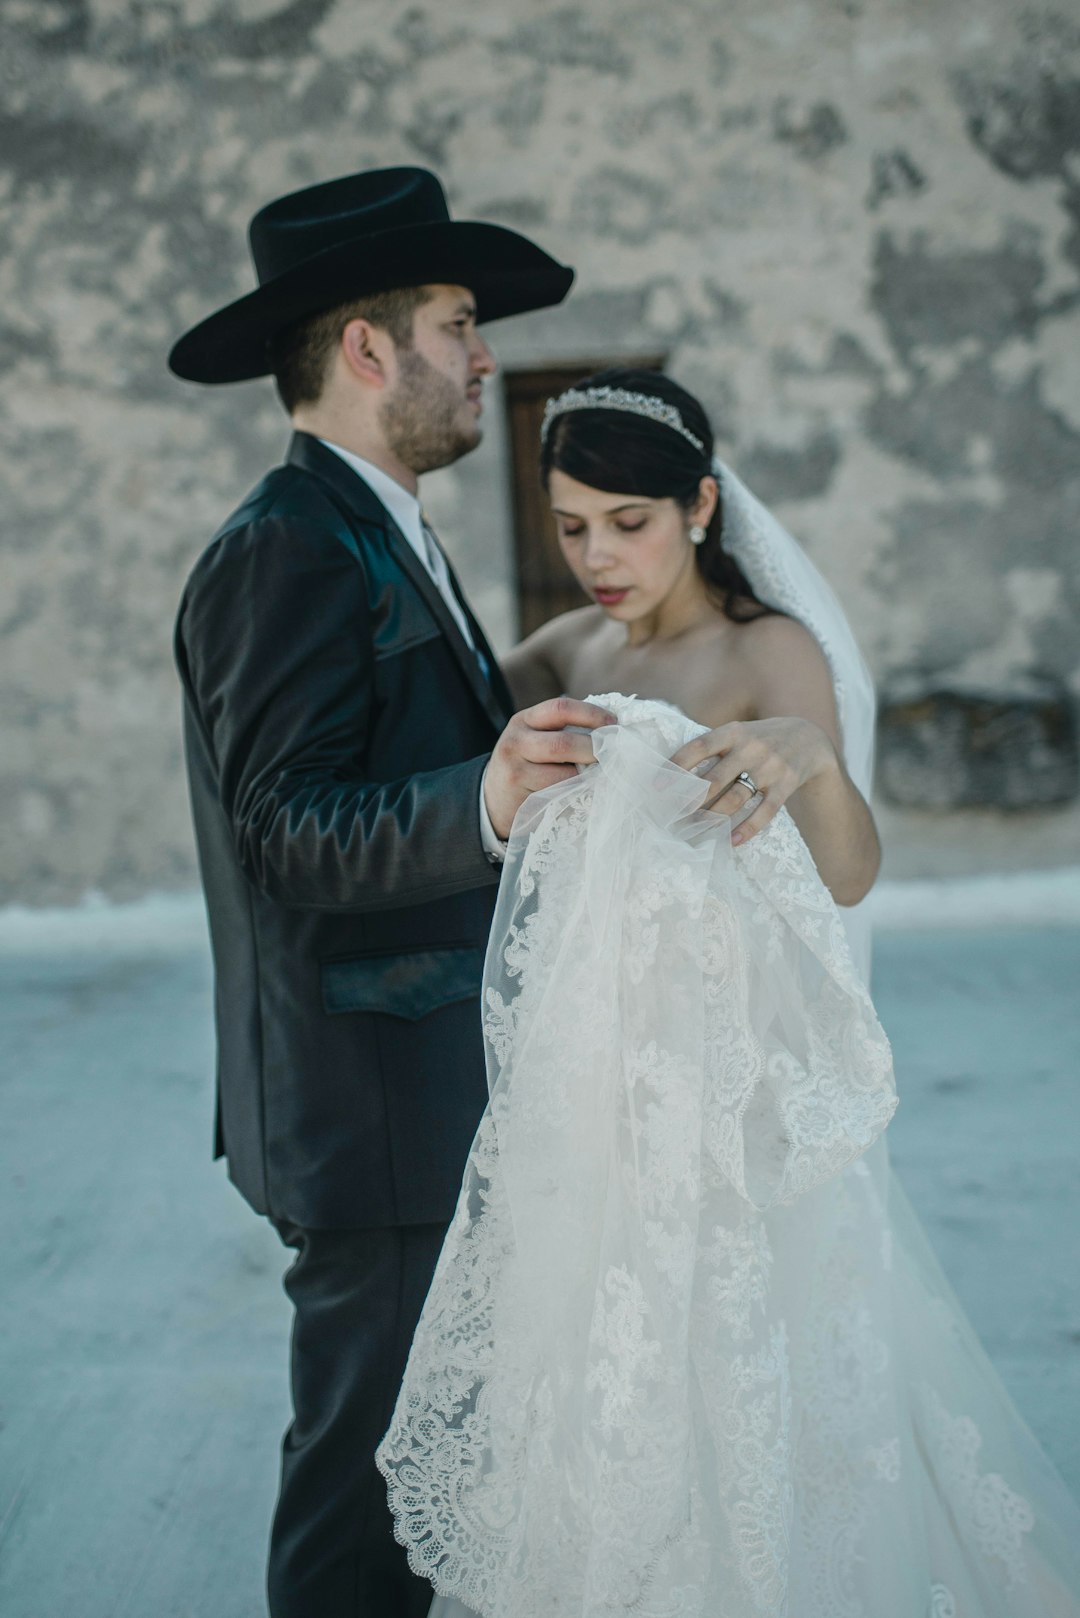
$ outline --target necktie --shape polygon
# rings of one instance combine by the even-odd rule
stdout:
[[[476,645],[465,613],[456,593],[447,560],[440,544],[422,509],[421,511],[421,527],[429,570],[440,591],[466,642],[476,659],[485,680],[489,680],[490,676],[487,659]]]

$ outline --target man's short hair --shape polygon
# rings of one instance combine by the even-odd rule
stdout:
[[[361,318],[388,332],[397,348],[411,348],[413,341],[413,318],[416,310],[431,299],[431,291],[422,285],[379,291],[317,313],[291,325],[271,339],[269,355],[278,393],[285,408],[290,414],[301,405],[318,402],[326,382],[333,354],[340,343],[345,326],[352,320]]]

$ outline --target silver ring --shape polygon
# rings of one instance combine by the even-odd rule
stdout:
[[[749,773],[743,770],[736,778],[736,782],[745,786],[748,790],[751,797],[757,795],[759,790]]]

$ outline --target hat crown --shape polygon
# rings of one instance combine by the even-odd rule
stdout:
[[[343,177],[294,192],[267,205],[254,216],[249,227],[249,244],[260,286],[324,251],[383,231],[449,222],[450,216],[443,188],[434,173],[418,167],[396,167]]]

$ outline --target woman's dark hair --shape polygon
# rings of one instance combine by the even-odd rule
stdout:
[[[592,488],[653,498],[672,498],[688,513],[697,500],[701,479],[710,474],[714,442],[711,426],[700,401],[662,372],[616,367],[590,376],[574,386],[583,389],[599,387],[618,388],[656,398],[676,407],[687,430],[705,446],[700,450],[674,428],[635,413],[603,408],[573,410],[555,418],[540,452],[540,478],[546,491],[553,468]],[[759,599],[736,561],[723,547],[723,490],[721,499],[707,529],[705,540],[694,549],[697,568],[726,617],[742,623],[774,611]]]

